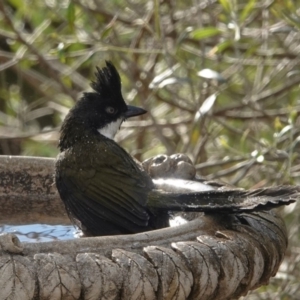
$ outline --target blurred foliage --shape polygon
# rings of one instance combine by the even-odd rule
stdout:
[[[283,0],[265,1],[209,0],[205,1],[161,0],[114,0],[110,1],[90,0],[0,0],[0,154],[48,156],[54,157],[58,151],[56,147],[59,134],[59,127],[65,115],[93,79],[95,67],[104,65],[104,59],[111,60],[121,72],[124,97],[128,103],[142,106],[149,111],[148,115],[125,122],[117,138],[126,149],[141,160],[160,153],[172,154],[178,152],[187,153],[196,165],[199,173],[211,179],[220,179],[245,188],[282,184],[299,184],[300,168],[299,144],[300,140],[300,68],[300,1]],[[278,276],[269,285],[250,294],[246,299],[300,299],[300,265],[299,207],[291,206],[284,211],[290,234],[290,250]]]

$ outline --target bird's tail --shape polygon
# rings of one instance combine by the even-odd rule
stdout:
[[[272,187],[249,190],[235,189],[224,190],[220,189],[195,192],[176,193],[168,192],[163,192],[160,190],[154,190],[150,192],[147,207],[156,211],[174,211],[197,212],[219,212],[230,213],[247,212],[259,210],[268,210],[279,206],[286,205],[294,202],[300,198],[300,187],[294,186],[280,186],[276,187]]]

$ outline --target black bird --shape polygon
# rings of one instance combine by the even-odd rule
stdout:
[[[120,77],[116,69],[110,62],[106,62],[106,66],[96,71],[96,81],[91,84],[94,92],[86,92],[70,111],[62,124],[59,145],[60,153],[57,158],[55,179],[57,188],[69,215],[81,228],[84,232],[93,235],[109,235],[134,233],[156,229],[168,226],[169,216],[169,211],[186,211],[223,212],[234,212],[249,211],[259,209],[269,209],[276,206],[294,202],[299,193],[298,189],[291,187],[284,187],[261,189],[247,191],[238,189],[232,190],[216,190],[213,186],[201,184],[195,189],[191,183],[191,192],[174,193],[162,191],[160,187],[160,180],[154,181],[131,156],[113,140],[116,133],[125,119],[147,113],[144,109],[127,105],[122,97]],[[175,180],[177,186],[187,182]]]

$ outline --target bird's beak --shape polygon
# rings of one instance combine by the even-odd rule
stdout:
[[[139,107],[128,105],[127,106],[128,110],[125,113],[125,118],[128,118],[140,115],[145,114],[147,111]]]

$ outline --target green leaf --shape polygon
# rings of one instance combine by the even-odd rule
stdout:
[[[73,32],[74,29],[75,15],[75,6],[73,2],[71,0],[70,2],[67,9],[67,18],[70,28]]]
[[[300,28],[300,19],[297,15],[293,14],[288,11],[284,9],[281,12],[282,15],[287,22],[292,25],[298,28],[299,30]]]
[[[161,29],[160,12],[160,4],[159,0],[154,0],[154,17],[155,29],[156,33],[160,39],[161,36]]]
[[[250,0],[246,5],[242,11],[240,15],[240,22],[244,22],[249,16],[255,6],[256,2],[256,0]]]
[[[112,29],[115,27],[111,26],[109,26],[105,28],[101,33],[101,40],[103,40],[108,37],[109,37],[110,33],[111,35]]]
[[[9,3],[15,8],[23,11],[25,7],[25,5],[24,1],[20,0],[9,0]]]
[[[229,12],[231,11],[231,5],[229,0],[219,0],[219,2],[226,11]]]
[[[221,33],[221,32],[222,31],[215,27],[207,27],[205,28],[197,29],[190,32],[190,36],[191,38],[196,40],[200,40],[211,37],[215,36]]]
[[[215,48],[217,49],[214,51],[220,53],[232,46],[233,42],[232,40],[228,40],[226,41],[221,43],[214,47]]]

